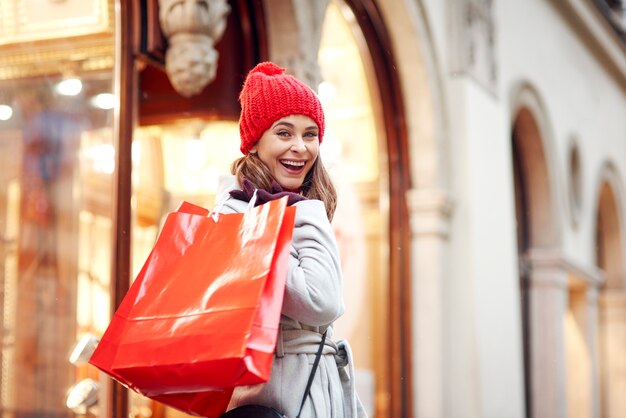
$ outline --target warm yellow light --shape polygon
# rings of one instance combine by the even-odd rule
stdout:
[[[230,175],[230,166],[233,160],[241,156],[238,125],[236,121],[186,121],[184,122],[161,126],[159,133],[153,135],[160,138],[161,142],[163,155],[168,157],[163,159],[165,188],[175,194],[212,196],[217,192],[222,177]],[[149,136],[149,128],[141,128],[140,132]]]
[[[374,112],[374,97],[370,94],[376,90],[371,88],[368,73],[359,48],[360,43],[351,27],[348,16],[336,2],[330,2],[325,17],[320,49],[318,57],[324,81],[318,87],[319,94],[326,116],[326,130],[324,142],[328,144],[322,152],[329,169],[337,168],[345,176],[355,183],[377,182],[379,178],[379,166],[380,156],[378,146],[379,135]]]
[[[115,170],[115,149],[113,145],[109,144],[100,144],[89,147],[84,153],[84,155],[94,171],[106,174],[112,174]]]
[[[186,150],[186,159],[185,164],[188,169],[194,171],[201,170],[206,167],[207,159],[207,151],[205,142],[197,138],[190,138],[185,142]]]

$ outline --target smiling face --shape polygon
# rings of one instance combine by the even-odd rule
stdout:
[[[301,115],[291,115],[280,119],[273,123],[269,129],[265,132],[252,148],[251,152],[256,153],[269,169],[276,181],[285,189],[295,191],[300,189],[306,176],[319,154],[319,129],[317,125],[311,118]]]

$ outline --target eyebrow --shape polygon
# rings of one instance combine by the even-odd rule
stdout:
[[[289,122],[285,121],[280,121],[280,120],[274,124],[273,127],[274,128],[278,126],[283,125],[293,129],[295,126],[295,125]],[[313,129],[318,130],[319,128],[315,125],[311,125],[307,127],[306,126],[305,130],[311,130]]]

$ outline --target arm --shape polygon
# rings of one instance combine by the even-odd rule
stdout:
[[[342,294],[342,277],[339,256],[334,234],[326,214],[324,204],[318,200],[307,200],[294,204],[297,208],[296,213],[292,245],[282,314],[306,325],[317,326],[326,325],[331,323],[343,314],[344,310]]]

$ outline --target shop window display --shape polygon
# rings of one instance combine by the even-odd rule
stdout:
[[[9,94],[13,115],[0,126],[2,170],[0,193],[3,254],[1,275],[3,319],[2,338],[2,372],[0,380],[0,400],[3,413],[19,416],[33,416],[44,413],[53,416],[66,416],[70,412],[65,404],[68,389],[77,382],[88,379],[96,386],[98,377],[85,363],[77,358],[74,365],[68,360],[71,349],[84,334],[103,331],[109,319],[110,253],[112,173],[115,169],[110,110],[92,106],[90,102],[93,96],[111,91],[111,77],[106,74],[86,74],[80,78],[75,78],[79,88],[69,92],[58,89],[63,78],[49,77],[42,80],[13,84]]]
[[[102,384],[100,375],[86,364],[85,350],[94,344],[110,318],[111,200],[115,155],[113,136],[113,106],[114,24],[113,1],[30,2],[22,0],[1,0],[0,5],[0,188],[0,306],[3,312],[0,332],[0,417],[69,417],[94,411]]]

